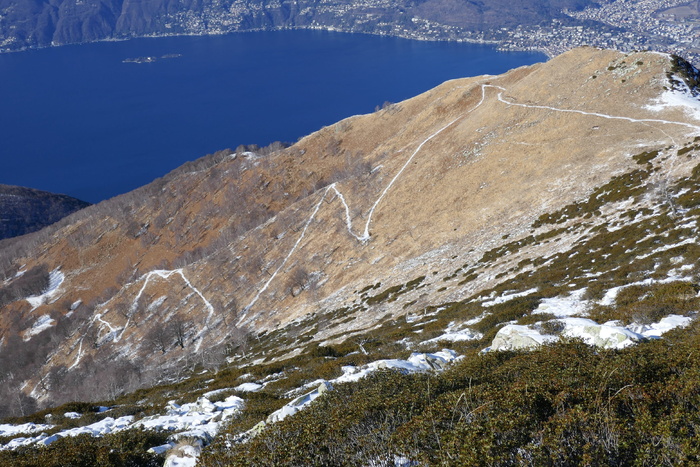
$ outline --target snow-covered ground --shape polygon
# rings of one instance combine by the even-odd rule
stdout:
[[[681,89],[670,89],[662,93],[654,103],[646,106],[646,109],[659,112],[669,108],[678,107],[682,108],[686,114],[695,119],[700,121],[700,102],[697,97],[693,96],[692,92],[683,80],[683,79],[674,75],[673,78]]]
[[[56,321],[48,315],[43,315],[37,319],[30,329],[26,330],[24,334],[23,340],[26,341],[30,340],[32,336],[36,335],[56,324]]]
[[[593,302],[583,298],[586,292],[586,287],[564,296],[542,299],[537,308],[532,311],[533,315],[552,315],[557,318],[548,321],[544,320],[534,325],[520,325],[513,323],[508,323],[499,330],[491,344],[483,351],[526,349],[531,349],[547,343],[555,342],[562,337],[580,338],[589,344],[604,348],[624,348],[643,340],[658,338],[671,329],[687,326],[694,318],[676,315],[666,316],[658,322],[644,325],[636,323],[624,326],[617,322],[609,322],[601,324],[586,318],[588,311]],[[443,335],[423,342],[423,344],[441,341],[460,341],[478,339],[484,336],[467,327],[483,319],[484,315],[459,325],[452,322]],[[636,285],[648,285],[691,280],[670,273],[668,279],[649,279],[609,289],[597,303],[606,306],[614,305],[618,292],[624,288]],[[508,293],[499,297],[489,296],[481,305],[489,306],[534,293],[537,289],[532,289],[522,292]]]
[[[421,344],[425,344],[436,343],[441,341],[454,342],[474,340],[478,340],[482,338],[483,334],[466,327],[467,328],[457,329],[448,328],[445,333],[437,337],[421,342]]]
[[[523,297],[537,292],[538,290],[537,288],[533,288],[528,290],[521,292],[505,294],[499,297],[490,297],[485,301],[482,302],[482,306],[488,307],[507,302],[516,298]]]
[[[133,415],[116,418],[108,417],[98,422],[84,426],[61,431],[48,436],[46,432],[54,426],[30,423],[19,425],[0,425],[0,436],[8,436],[40,434],[36,436],[18,436],[4,445],[0,446],[0,450],[15,449],[22,446],[46,446],[63,437],[87,434],[97,437],[123,430],[142,427],[146,429],[173,432],[167,445],[152,447],[153,452],[166,453],[166,465],[175,466],[194,465],[202,447],[210,442],[227,420],[243,408],[244,400],[236,396],[230,396],[220,402],[212,402],[205,397],[200,397],[196,402],[180,405],[173,401],[169,402],[165,414],[147,417],[135,421]],[[173,449],[181,440],[188,440],[189,447],[178,446],[178,449]],[[77,413],[66,413],[67,418],[76,418]]]
[[[252,382],[247,382],[241,384],[234,389],[241,392],[254,392],[258,391],[263,388],[263,385],[261,384],[256,383]]]
[[[172,401],[168,403],[166,415],[146,417],[133,424],[135,428],[141,427],[153,430],[175,432],[170,436],[169,442],[165,445],[152,448],[153,452],[167,452],[165,466],[175,467],[180,466],[194,466],[203,446],[211,442],[226,421],[232,416],[242,410],[244,402],[240,397],[230,396],[221,402],[212,402],[205,397],[201,397],[195,402],[187,404],[179,405]],[[189,444],[185,446],[177,445],[183,440],[188,440]],[[173,449],[176,445],[179,449]]]
[[[533,312],[533,314],[550,314],[560,318],[575,316],[584,316],[590,303],[582,299],[586,289],[585,288],[572,292],[568,297],[558,297],[542,299],[538,307]]]
[[[685,327],[689,325],[693,318],[684,316],[674,315],[670,315],[663,318],[657,323],[649,324],[651,325],[633,324],[627,326],[627,329],[644,336],[648,338],[656,338],[673,329]]]
[[[116,419],[109,417],[90,425],[65,430],[49,435],[43,432],[39,435],[34,437],[22,437],[16,438],[4,445],[0,447],[1,450],[15,449],[19,447],[33,445],[46,446],[61,438],[71,436],[77,436],[83,434],[89,434],[96,437],[123,430],[129,428],[133,421],[133,416],[124,416]]]
[[[29,423],[19,425],[5,424],[0,424],[0,437],[4,437],[13,436],[21,434],[29,434],[38,433],[53,428],[53,425]]]
[[[601,324],[589,319],[577,317],[566,317],[549,321],[558,324],[562,327],[560,337],[581,338],[587,344],[603,348],[616,349],[627,347],[646,339],[658,338],[670,330],[689,325],[693,318],[676,315],[670,315],[655,323],[644,325],[634,323],[627,326],[622,326],[613,321]],[[549,334],[542,330],[542,323],[538,323],[534,326],[509,324],[501,328],[495,336],[491,346],[483,351],[530,349],[559,340],[559,335]]]
[[[407,360],[395,359],[386,359],[374,361],[360,367],[350,365],[342,367],[343,375],[332,380],[317,380],[304,386],[305,388],[317,386],[312,390],[303,394],[268,416],[266,420],[262,421],[246,433],[241,435],[240,440],[243,441],[259,433],[266,425],[277,422],[304,409],[323,393],[332,390],[334,384],[341,383],[356,382],[374,372],[383,369],[393,369],[407,373],[432,371],[444,369],[450,363],[456,361],[459,357],[457,353],[451,350],[444,349],[435,353],[413,353]]]
[[[26,299],[32,307],[32,311],[45,303],[49,302],[59,293],[59,289],[65,278],[65,277],[58,267],[49,273],[49,284],[46,290],[41,295],[28,297]]]
[[[609,289],[599,303],[605,306],[610,306],[615,304],[615,301],[620,290],[636,285],[647,286],[655,284],[663,284],[680,281],[692,282],[694,280],[690,277],[680,277],[671,275],[667,278],[659,280],[651,278],[617,287]]]
[[[331,381],[333,383],[355,382],[380,369],[394,369],[409,373],[421,372],[444,369],[448,364],[457,360],[458,354],[452,350],[444,349],[442,351],[434,353],[414,353],[406,360],[394,359],[371,362],[359,368],[352,366],[346,366],[342,367],[343,375]]]

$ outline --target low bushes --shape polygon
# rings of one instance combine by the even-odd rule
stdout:
[[[34,447],[21,448],[13,451],[0,451],[0,465],[19,467],[92,467],[96,466],[105,467],[159,467],[163,465],[164,457],[146,452],[149,448],[164,444],[169,434],[143,430],[126,430],[97,438],[85,434],[73,437],[62,438],[45,447],[38,448]]]
[[[463,360],[443,373],[406,375],[393,371],[378,372],[354,384],[338,385],[303,411],[272,426],[247,443],[226,447],[223,441],[210,447],[202,458],[202,465],[392,465],[396,455],[427,465],[663,465],[696,464],[700,459],[700,363],[687,357],[700,350],[697,325],[689,331],[670,333],[669,338],[618,351],[594,349],[576,340],[545,347],[533,352],[468,353]]]

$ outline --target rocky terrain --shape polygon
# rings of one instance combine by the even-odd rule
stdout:
[[[3,246],[0,327],[4,414],[22,416],[14,422],[35,423],[75,406],[51,407],[72,401],[108,401],[125,430],[141,418],[178,412],[167,400],[189,403],[199,396],[224,400],[220,408],[198,402],[210,421],[231,402],[242,412],[197,441],[194,455],[171,438],[167,452],[192,459],[212,440],[202,459],[208,465],[239,465],[245,457],[256,465],[302,465],[319,440],[302,430],[343,415],[333,411],[359,390],[368,404],[379,393],[393,393],[373,409],[356,407],[357,413],[382,414],[380,424],[399,445],[359,438],[363,450],[348,452],[331,443],[317,459],[349,465],[405,457],[436,464],[445,452],[459,466],[471,459],[451,433],[449,412],[465,401],[459,420],[471,420],[496,397],[483,392],[479,403],[458,395],[473,383],[500,388],[503,393],[547,381],[572,383],[571,389],[551,388],[533,408],[533,425],[522,426],[526,441],[509,438],[503,426],[478,425],[510,440],[497,455],[526,457],[532,466],[557,456],[537,450],[565,437],[559,424],[588,412],[568,412],[572,388],[592,388],[579,401],[621,400],[615,447],[565,454],[571,458],[631,459],[620,442],[640,430],[624,420],[651,394],[680,394],[653,390],[649,365],[670,368],[677,384],[687,384],[696,369],[653,359],[676,359],[676,351],[660,351],[667,336],[680,354],[696,346],[698,298],[697,239],[700,118],[697,70],[677,57],[647,51],[629,54],[582,47],[543,63],[502,74],[453,80],[406,101],[323,128],[291,146],[222,151],[186,165],[143,188],[83,210],[46,229]],[[429,434],[429,412],[387,416],[386,405],[401,400],[401,407],[431,407],[444,417],[444,450],[403,436],[415,426]],[[539,359],[545,371],[566,371],[556,360],[564,359],[606,387],[583,383],[571,374],[543,378],[516,366],[527,359]],[[426,369],[447,369],[434,383],[437,396],[415,404],[402,398],[422,391]],[[56,446],[72,446],[71,421],[38,430],[56,430]],[[672,435],[667,456],[688,456],[684,438]],[[98,418],[89,404],[79,407],[87,426]],[[49,433],[13,444],[30,446],[52,437]],[[608,374],[606,359],[618,359],[618,375]],[[359,424],[336,435],[347,441]],[[400,369],[404,376],[386,376],[386,368]],[[522,353],[547,344],[549,351]],[[48,410],[33,418],[29,414],[44,406]],[[273,458],[281,452],[300,458]],[[645,438],[630,445],[647,447]]]

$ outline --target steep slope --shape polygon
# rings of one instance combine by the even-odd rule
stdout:
[[[91,204],[65,195],[60,195],[28,188],[6,185],[0,185],[0,212],[2,216],[0,220],[0,240],[21,235],[39,230],[58,221],[64,217],[78,210],[86,207]]]
[[[256,363],[277,361],[302,353],[310,341],[334,345],[368,333],[398,318],[424,314],[442,304],[454,312],[486,292],[496,298],[532,276],[538,278],[537,292],[553,298],[569,285],[545,276],[549,265],[565,259],[565,252],[591,241],[603,226],[621,227],[632,199],[643,212],[666,204],[670,187],[693,172],[696,137],[700,132],[697,101],[690,90],[697,84],[697,73],[679,59],[656,53],[623,54],[583,47],[536,66],[517,69],[501,76],[486,76],[450,81],[419,96],[369,115],[353,117],[314,133],[288,148],[218,153],[184,167],[142,189],[86,209],[2,250],[5,290],[32,271],[34,296],[5,304],[0,315],[0,360],[13,376],[3,387],[12,395],[21,386],[25,396],[7,399],[7,412],[29,411],[33,399],[47,405],[63,401],[112,397],[199,364],[216,365],[227,355],[245,354],[257,337]],[[619,198],[620,187],[635,188],[631,195]],[[486,324],[478,330],[493,338]]]

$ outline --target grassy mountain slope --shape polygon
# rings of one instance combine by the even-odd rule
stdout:
[[[22,278],[36,300],[11,300],[2,307],[3,365],[22,364],[5,383],[7,411],[14,414],[63,401],[108,399],[136,417],[163,411],[168,398],[186,402],[217,388],[245,398],[245,408],[203,458],[204,463],[285,464],[383,462],[395,455],[432,463],[466,463],[488,453],[494,464],[522,462],[625,463],[664,438],[663,460],[692,459],[693,421],[662,427],[660,405],[677,415],[693,405],[695,365],[681,362],[694,350],[697,332],[694,325],[645,343],[668,315],[693,319],[698,308],[697,249],[698,162],[697,72],[676,58],[654,53],[623,54],[586,48],[503,75],[455,80],[402,103],[322,129],[287,149],[222,152],[180,169],[138,191],[89,208],[3,252],[6,289]],[[306,382],[338,379],[343,365],[361,365],[386,357],[406,358],[411,351],[434,351],[446,346],[466,356],[453,369],[434,377],[379,374],[353,386],[340,386],[327,401],[231,450],[226,444],[296,396]],[[619,333],[622,329],[641,344],[597,352],[570,338]],[[508,336],[506,331],[567,342],[529,354],[518,350],[531,344]],[[321,442],[311,428],[326,419],[339,429]],[[522,417],[507,425],[508,398],[524,402]],[[369,428],[373,436],[356,439],[357,450],[337,443]],[[561,444],[574,432],[595,441],[579,446]],[[244,381],[265,385],[255,394],[232,389]],[[456,427],[477,443],[470,452],[454,433]],[[128,390],[171,379],[180,382],[126,394]],[[573,375],[555,366],[564,359],[581,371]],[[583,318],[607,325],[580,332]],[[48,316],[55,324],[34,333],[41,316]],[[487,347],[513,349],[484,356],[478,352]],[[193,368],[206,373],[181,379]]]

